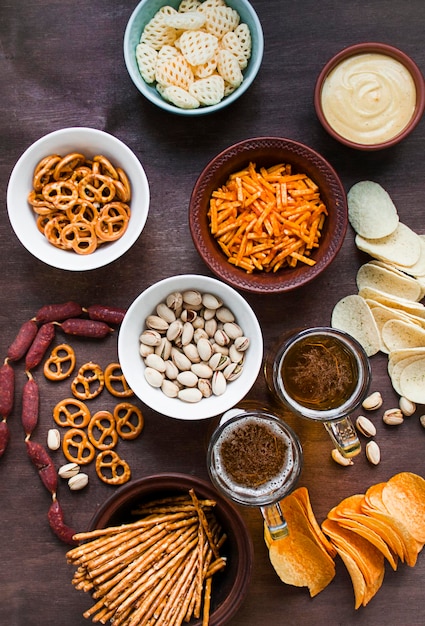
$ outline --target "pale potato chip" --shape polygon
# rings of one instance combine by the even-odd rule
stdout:
[[[155,75],[158,52],[154,48],[149,45],[145,43],[139,43],[136,48],[136,58],[139,70],[142,77],[149,84],[155,82]]]
[[[208,106],[215,104],[221,101],[224,96],[224,80],[219,74],[197,80],[195,80],[189,87],[189,93],[199,101],[201,105]]]
[[[358,235],[370,239],[376,239],[388,236],[396,230],[399,220],[397,210],[388,193],[379,184],[372,181],[361,181],[352,186],[347,195],[348,211],[348,215],[350,223]]]
[[[163,92],[164,98],[170,102],[183,109],[194,109],[199,107],[200,105],[199,101],[195,98],[186,90],[178,86],[171,85],[171,86],[164,87]]]
[[[206,31],[220,39],[227,33],[233,31],[239,25],[240,17],[237,11],[227,6],[222,6],[218,7],[211,7],[206,9],[204,13],[206,17],[205,26]]]
[[[221,49],[217,55],[217,70],[226,82],[234,87],[238,87],[243,81],[243,75],[237,59],[229,50]]]
[[[358,234],[355,236],[355,242],[358,248],[364,252],[377,259],[396,265],[398,268],[403,267],[406,272],[408,268],[413,266],[418,262],[421,255],[422,247],[421,241],[419,237],[416,233],[403,223],[399,222],[398,226],[390,235],[379,238],[365,238]]]
[[[218,48],[218,38],[208,33],[200,31],[185,31],[179,39],[180,47],[182,53],[190,65],[195,66],[205,64],[214,57]]]
[[[396,267],[402,271],[416,278],[420,276],[425,277],[425,241],[421,235],[418,235],[419,242],[420,246],[420,254],[418,259],[413,265],[406,267],[401,264]]]
[[[199,29],[203,27],[206,21],[206,15],[202,13],[195,10],[196,11],[191,11],[179,12],[164,16],[164,23],[168,26],[176,29],[183,30],[195,30]]]
[[[399,383],[401,394],[399,394],[414,402],[420,404],[425,404],[425,358],[418,358],[406,365],[401,371]]]
[[[381,343],[380,336],[376,323],[370,309],[364,299],[358,295],[353,294],[345,297],[336,304],[332,312],[331,321],[331,326],[338,329],[346,332],[356,339],[362,346],[369,357],[379,352]]]
[[[388,354],[389,351],[382,338],[382,329],[385,323],[391,320],[398,319],[415,325],[421,328],[421,326],[411,320],[408,315],[390,307],[374,302],[370,300],[366,300],[367,303],[375,320],[381,339],[381,352]]]
[[[395,268],[391,270],[383,266],[370,262],[361,266],[358,271],[356,278],[357,286],[359,291],[365,287],[369,287],[403,298],[414,301],[420,301],[422,294],[422,290],[420,285],[414,278],[399,271]]]
[[[425,318],[425,306],[419,302],[415,302],[389,294],[379,290],[368,287],[364,287],[357,293],[367,301],[374,301],[415,316],[421,318]]]
[[[425,347],[425,329],[418,326],[402,320],[389,320],[383,325],[381,333],[382,339],[389,352],[400,349],[417,347],[421,346]]]

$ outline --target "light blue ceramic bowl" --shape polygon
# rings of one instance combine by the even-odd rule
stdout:
[[[247,68],[243,71],[244,79],[241,85],[231,94],[223,99],[220,103],[209,106],[203,106],[196,109],[182,109],[166,101],[159,93],[153,84],[146,83],[140,73],[136,58],[136,48],[139,42],[142,31],[146,25],[162,6],[166,5],[177,9],[182,0],[141,0],[132,13],[127,25],[124,36],[124,58],[127,69],[134,84],[141,93],[151,102],[157,106],[169,112],[186,116],[196,116],[208,114],[218,111],[228,106],[246,92],[256,77],[262,62],[264,47],[263,31],[258,16],[250,3],[246,0],[226,0],[226,4],[238,12],[242,22],[247,24],[251,32],[252,44],[252,52]]]

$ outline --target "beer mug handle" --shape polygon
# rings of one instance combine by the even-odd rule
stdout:
[[[354,426],[349,416],[344,417],[336,420],[326,421],[324,425],[336,447],[344,457],[349,458],[356,456],[361,450],[361,444]]]
[[[272,540],[280,539],[288,535],[288,527],[286,521],[283,516],[279,503],[272,504],[260,507],[262,514],[271,536]]]

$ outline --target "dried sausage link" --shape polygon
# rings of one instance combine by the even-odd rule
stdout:
[[[38,310],[34,318],[35,321],[42,323],[58,321],[62,321],[68,318],[77,317],[83,313],[83,309],[77,302],[69,301],[64,303],[45,305]]]
[[[51,529],[60,540],[72,546],[77,546],[79,542],[73,538],[76,533],[76,531],[65,524],[64,519],[63,511],[57,499],[53,498],[52,504],[50,505],[48,513],[48,520]]]
[[[66,334],[90,338],[95,338],[100,339],[105,337],[114,331],[104,322],[87,319],[77,318],[69,318],[60,324],[61,328]]]
[[[27,437],[31,435],[38,423],[39,413],[39,388],[37,383],[31,374],[28,372],[28,379],[23,388],[22,401],[22,408],[21,419],[24,431]]]
[[[55,336],[55,325],[51,322],[47,322],[40,327],[27,353],[25,363],[26,368],[28,371],[36,367],[40,363],[53,340]]]
[[[9,428],[6,421],[4,420],[0,422],[0,457],[2,457],[7,447],[10,437],[10,433]]]
[[[32,343],[38,331],[38,324],[33,320],[28,320],[22,324],[15,338],[9,348],[7,354],[8,359],[12,361],[17,361],[24,357]]]
[[[101,305],[90,305],[86,310],[90,319],[104,322],[108,324],[114,324],[119,325],[125,317],[126,310],[121,308],[117,308]]]
[[[9,364],[7,359],[6,359],[0,369],[0,418],[6,419],[12,412],[14,401],[15,377],[14,369]]]
[[[51,460],[50,456],[44,447],[40,444],[27,439],[26,442],[28,456],[38,471],[40,478],[48,491],[52,494],[55,494],[57,490],[57,473],[52,460]]]

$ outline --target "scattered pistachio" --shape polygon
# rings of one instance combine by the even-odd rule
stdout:
[[[373,464],[374,465],[378,465],[380,461],[381,456],[380,453],[380,449],[378,445],[375,441],[371,441],[366,444],[366,456],[369,462]]]
[[[376,435],[376,429],[375,425],[371,421],[371,420],[366,417],[362,416],[358,416],[356,420],[356,427],[364,436],[368,437],[372,437]]]
[[[54,428],[48,430],[47,437],[47,445],[50,450],[57,450],[60,448],[61,438],[60,434],[58,429]]]
[[[383,403],[383,400],[380,392],[375,392],[370,395],[363,401],[362,406],[365,410],[371,410],[369,411],[375,410],[381,407]]]
[[[420,420],[421,425],[425,428],[425,415],[423,415],[419,418]]]
[[[65,479],[70,478],[75,475],[79,473],[80,469],[80,467],[77,463],[73,462],[64,465],[59,468],[58,472],[59,476]]]
[[[89,478],[87,474],[82,472],[80,472],[69,478],[68,483],[69,488],[73,491],[80,490],[84,488],[88,483]]]
[[[353,460],[350,458],[344,457],[341,453],[337,448],[334,448],[331,453],[332,459],[337,463],[340,465],[344,466],[348,466],[353,465]]]
[[[416,410],[416,404],[407,398],[403,396],[401,396],[399,401],[399,405],[400,409],[404,416],[410,416],[414,414]]]
[[[394,409],[389,409],[384,412],[383,419],[384,423],[391,426],[400,425],[404,420],[403,414],[401,410],[397,408],[392,408]]]

